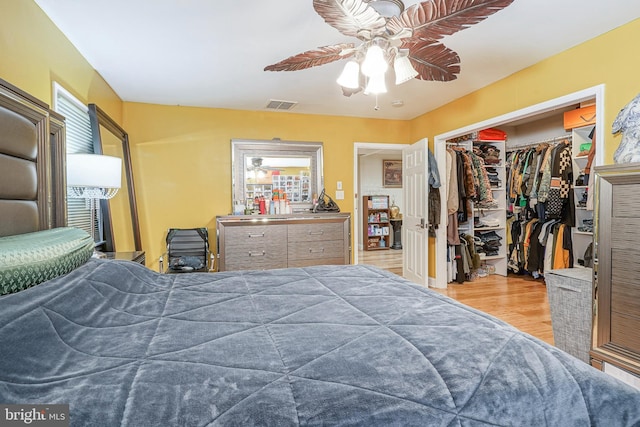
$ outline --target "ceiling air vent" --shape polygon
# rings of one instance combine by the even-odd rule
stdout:
[[[292,101],[274,100],[270,100],[266,107],[267,109],[282,110],[289,110],[293,108],[297,103],[297,102]]]

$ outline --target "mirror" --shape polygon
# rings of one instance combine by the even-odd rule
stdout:
[[[287,198],[290,202],[293,214],[309,211],[313,205],[313,196],[319,194],[323,187],[323,146],[321,142],[306,142],[284,141],[275,139],[270,141],[252,140],[232,140],[233,194],[233,212],[237,214],[244,212],[244,207],[251,204],[255,197],[263,197],[271,199],[276,192],[281,195],[285,192]]]
[[[94,148],[95,153],[109,155],[123,159],[122,178],[122,186],[114,197],[108,200],[100,200],[100,206],[103,217],[104,246],[103,250],[107,252],[129,252],[142,250],[135,196],[135,190],[132,171],[128,137],[127,133],[103,111],[94,104],[89,104],[89,110]]]

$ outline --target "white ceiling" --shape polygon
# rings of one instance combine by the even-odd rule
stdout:
[[[640,0],[515,0],[511,5],[480,23],[443,39],[444,44],[458,53],[461,59],[461,74],[454,82],[429,82],[414,80],[397,87],[389,86],[389,92],[378,97],[379,109],[375,111],[376,97],[360,94],[345,98],[335,81],[342,69],[344,61],[295,72],[264,72],[264,67],[298,53],[322,46],[359,40],[344,36],[324,22],[314,11],[311,0],[256,0],[251,1],[219,0],[34,0],[124,101],[262,111],[271,99],[299,102],[290,112],[395,119],[411,119],[553,55],[640,17]],[[390,105],[395,100],[403,100],[403,108]],[[405,0],[407,7],[419,1]]]

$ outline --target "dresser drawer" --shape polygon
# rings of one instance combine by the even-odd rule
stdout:
[[[256,270],[280,268],[287,268],[286,247],[282,250],[275,250],[271,249],[265,250],[254,250],[256,249],[241,251],[227,251],[225,256],[226,260],[225,265],[225,271],[242,270]]]
[[[225,229],[225,246],[246,246],[250,247],[262,244],[272,244],[281,241],[286,245],[287,225],[250,225],[227,227]]]
[[[224,248],[225,270],[262,269],[283,268],[287,266],[287,256],[286,225],[259,226],[245,226],[229,227],[225,229]]]
[[[288,226],[288,242],[310,242],[332,240],[344,240],[344,223],[330,222],[325,223],[301,224],[293,224]]]
[[[341,258],[344,264],[344,244],[343,240],[324,240],[326,241],[303,242],[289,242],[288,249],[288,258],[291,264],[291,261],[313,259],[318,260],[336,258]]]

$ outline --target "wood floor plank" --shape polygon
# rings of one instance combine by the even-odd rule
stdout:
[[[523,275],[510,275],[506,277],[494,275],[489,276],[460,284],[449,284],[446,289],[433,289],[433,290],[498,318],[539,339],[553,345],[553,335],[549,305],[546,288],[543,280]],[[402,276],[402,250],[394,250],[390,249],[383,251],[359,251],[359,263],[374,265]]]

